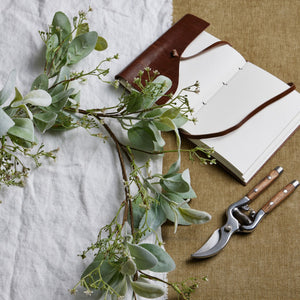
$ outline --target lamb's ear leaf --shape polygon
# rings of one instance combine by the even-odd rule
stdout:
[[[141,280],[139,279],[135,281],[131,281],[131,285],[134,292],[140,296],[147,298],[153,299],[158,298],[164,295],[164,290],[159,286],[149,283],[144,280]]]
[[[9,74],[6,82],[4,86],[0,92],[0,105],[4,104],[11,94],[13,92],[15,84],[16,78],[16,71],[14,68]]]
[[[7,134],[8,130],[12,127],[13,127],[15,123],[14,122],[10,117],[11,116],[7,115],[5,111],[1,108],[0,109],[0,137],[1,137]]]
[[[138,245],[127,243],[130,253],[133,258],[135,263],[138,270],[144,270],[149,269],[155,266],[158,262],[157,258],[150,252],[146,249]]]
[[[160,247],[158,245],[147,243],[139,244],[139,246],[143,247],[149,251],[157,258],[158,262],[154,267],[150,269],[151,271],[156,272],[169,272],[175,269],[176,266],[174,261],[169,254]]]
[[[178,210],[181,216],[187,221],[194,224],[202,224],[208,222],[211,218],[211,217],[208,213],[194,209],[185,207],[179,207]]]

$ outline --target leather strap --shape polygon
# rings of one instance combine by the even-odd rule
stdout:
[[[210,133],[204,134],[195,134],[197,135],[190,134],[182,129],[180,131],[182,136],[183,136],[190,139],[201,139],[212,138],[222,136],[227,134],[237,129],[243,125],[243,124],[260,111],[266,107],[284,97],[290,93],[294,90],[295,90],[295,86],[292,82],[287,84],[291,86],[290,87],[281,93],[273,97],[262,104],[255,109],[251,112],[239,122],[233,126],[221,131],[217,132]]]
[[[193,55],[186,57],[181,57],[180,59],[181,61],[190,59],[198,56],[216,47],[224,45],[228,45],[231,46],[229,42],[225,41],[218,41],[214,43],[205,48],[199,52]]]

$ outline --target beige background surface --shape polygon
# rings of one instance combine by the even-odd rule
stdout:
[[[172,224],[163,227],[163,234],[167,250],[176,261],[177,269],[169,274],[169,281],[181,281],[190,277],[199,277],[208,276],[208,282],[200,281],[200,285],[192,299],[274,299],[300,299],[300,266],[299,235],[300,188],[287,200],[262,221],[253,233],[246,235],[234,235],[226,248],[215,257],[201,261],[190,261],[190,255],[200,247],[217,227],[222,226],[225,220],[224,212],[229,205],[239,199],[274,167],[281,164],[285,171],[277,181],[251,205],[256,210],[282,187],[293,179],[300,179],[299,147],[300,143],[300,131],[298,130],[268,162],[250,182],[245,188],[218,166],[203,166],[196,162],[189,161],[188,157],[184,155],[182,169],[190,168],[192,184],[199,198],[192,200],[191,207],[209,212],[213,218],[208,224],[179,228],[176,235]],[[300,92],[300,0],[174,0],[174,23],[187,13],[191,13],[206,20],[211,24],[206,31],[221,39],[229,41],[245,58],[272,73],[286,82],[294,82]],[[164,161],[165,171],[176,157],[168,154]],[[174,147],[174,137],[167,134],[168,148]],[[176,295],[170,290],[168,299],[177,299]],[[249,141],[249,147],[255,147],[255,141]],[[191,147],[186,140],[183,147]]]

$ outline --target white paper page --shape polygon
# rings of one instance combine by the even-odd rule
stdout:
[[[198,81],[200,84],[200,94],[192,93],[188,93],[190,106],[196,110],[198,110],[203,104],[208,102],[212,95],[213,95],[223,86],[223,82],[226,82],[245,64],[245,60],[235,49],[228,45],[223,45],[212,49],[200,55],[190,59],[181,61],[179,68],[179,81],[177,91],[176,93]],[[204,31],[187,47],[181,57],[189,57],[199,52],[215,42],[220,40]]]
[[[204,134],[222,131],[235,125],[245,118],[247,115],[260,105],[277,95],[289,87],[288,85],[274,76],[262,69],[251,63],[247,62],[241,71],[240,69],[232,79],[215,94],[208,104],[201,108],[195,115],[198,121],[196,125],[189,123],[184,129],[193,134]]]
[[[265,108],[250,119],[240,128],[222,137],[207,139],[203,139],[202,142],[211,147],[226,160],[228,161],[242,174],[246,173],[256,161],[261,158],[269,147],[273,153],[277,147],[300,125],[300,94],[295,91]],[[257,171],[266,159],[265,155],[263,160],[253,169]],[[291,129],[285,130],[291,121],[292,119],[294,123]],[[275,146],[271,147],[273,142]],[[269,152],[267,158],[271,155]],[[247,174],[248,177],[252,175]],[[284,131],[284,137],[282,134]]]
[[[249,168],[243,175],[245,182],[249,181],[251,178],[260,168],[272,155],[291,134],[295,130],[296,130],[299,125],[300,121],[300,114],[298,111],[298,113],[295,117],[284,129],[275,139],[258,159]]]

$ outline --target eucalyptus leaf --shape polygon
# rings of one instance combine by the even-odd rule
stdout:
[[[101,51],[105,50],[108,46],[107,41],[102,37],[98,36],[97,41],[95,48],[95,50],[100,51]]]
[[[69,67],[65,66],[64,66],[60,69],[59,73],[56,78],[55,83],[56,86],[49,91],[50,95],[53,97],[64,91],[65,87],[65,80],[68,80],[70,77],[71,71]]]
[[[65,66],[63,66],[60,70],[59,75],[58,75],[56,80],[55,83],[58,83],[69,79],[70,77],[71,71],[69,67]]]
[[[138,270],[144,270],[149,269],[155,266],[158,262],[157,258],[151,253],[149,251],[138,245],[127,243],[128,248],[132,257],[133,257],[135,263]]]
[[[128,138],[132,146],[138,149],[148,151],[153,151],[155,147],[154,144],[155,137],[154,134],[150,128],[146,126],[144,127],[134,126],[129,129],[127,133],[128,134]]]
[[[157,258],[158,262],[154,267],[150,269],[150,271],[157,272],[169,272],[175,269],[176,266],[174,261],[169,254],[160,247],[158,245],[147,243],[143,243],[138,245],[146,249],[150,252]]]
[[[6,113],[1,107],[0,109],[0,137],[1,137],[7,133],[10,128],[14,126],[15,123],[14,122]]]
[[[37,90],[39,89],[47,91],[48,90],[48,86],[49,82],[47,75],[43,73],[36,78],[32,84],[31,89],[32,90]]]
[[[35,141],[34,132],[34,128],[33,123],[30,119],[26,118],[16,118],[14,119],[15,125],[11,127],[8,131],[8,133],[12,138],[16,137],[18,141],[18,139],[24,140],[28,142],[34,143]]]
[[[161,116],[161,118],[165,118],[174,119],[177,117],[180,112],[180,108],[172,108],[174,107],[167,109]]]
[[[49,111],[47,112],[43,112],[35,114],[33,118],[34,122],[34,123],[39,130],[43,133],[47,130],[51,128],[55,123],[57,116],[57,114],[53,112]]]
[[[78,127],[78,126],[76,123],[79,119],[80,118],[75,115],[70,113],[62,110],[55,111],[53,108],[49,107],[48,109],[52,111],[57,113],[57,116],[56,121],[51,130],[62,131],[64,131],[72,129]]]
[[[75,37],[70,44],[67,53],[67,65],[71,65],[76,63],[88,55],[92,52],[97,42],[98,35],[97,32],[93,31],[92,32],[88,32]]]
[[[189,119],[180,113],[176,114],[176,110],[178,110],[174,108],[174,111],[173,108],[167,110],[161,115],[159,119],[154,121],[158,129],[162,131],[167,131],[174,130],[183,126],[188,120]],[[171,119],[171,123],[170,121]]]
[[[173,121],[177,127],[177,128],[181,128],[188,120],[188,117],[187,117],[180,113],[180,115],[179,113],[175,119],[173,119]]]
[[[181,216],[187,221],[194,224],[202,224],[208,222],[211,218],[211,217],[208,213],[190,208],[186,208],[180,207],[178,209]]]
[[[176,129],[176,125],[170,118],[166,117],[161,117],[158,119],[160,120],[155,123],[159,130],[163,131],[167,131],[174,130]]]
[[[70,95],[72,95],[74,90],[72,89],[67,89],[69,90],[65,90],[56,95],[52,97],[52,103],[49,107],[49,111],[50,110],[57,113],[58,112],[62,110],[66,104]]]
[[[148,102],[152,100],[148,98],[146,100],[146,98],[142,93],[135,90],[131,90],[133,91],[131,93],[127,95],[128,101],[126,109],[129,112],[137,112],[144,109],[146,107],[147,103]]]
[[[71,24],[68,18],[63,12],[59,11],[60,12],[56,12],[52,21],[52,33],[57,34],[59,38],[60,43],[61,42],[67,38],[71,38]]]
[[[4,85],[4,86],[0,92],[0,105],[4,104],[6,102],[13,91],[15,85],[16,77],[16,71],[14,68],[9,74],[6,82]]]
[[[144,113],[143,116],[146,118],[157,118],[157,119],[161,116],[162,116],[164,112],[168,110],[168,108],[164,107],[157,107],[159,108],[155,108],[149,111]]]
[[[164,291],[161,287],[138,279],[139,280],[133,281],[131,281],[131,285],[134,292],[140,296],[147,298],[154,299],[163,296],[165,292]]]

